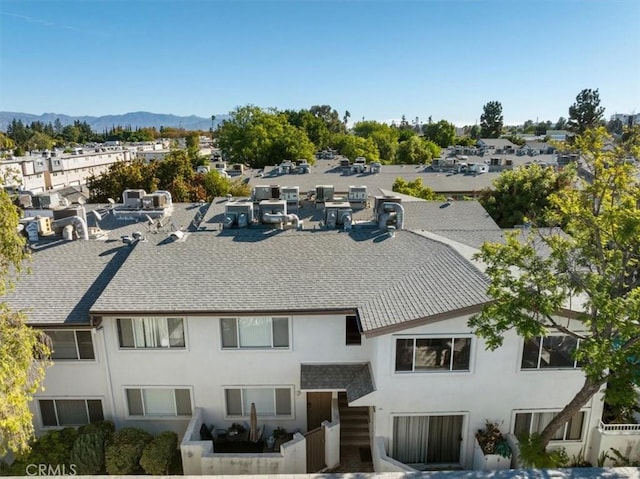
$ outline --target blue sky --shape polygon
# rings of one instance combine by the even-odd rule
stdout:
[[[568,108],[583,88],[598,88],[606,114],[640,112],[640,0],[422,0],[405,1],[341,0],[237,1],[209,0],[0,0],[0,110],[33,113],[53,112],[74,115],[102,115],[141,111],[204,116],[227,113],[239,105],[299,109],[327,103],[341,112],[350,111],[352,121],[361,119],[385,121],[406,115],[408,120],[446,119],[460,125],[477,122],[486,101],[500,100],[507,125],[529,120],[553,120],[568,115]]]

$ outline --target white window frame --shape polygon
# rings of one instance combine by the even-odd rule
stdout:
[[[49,332],[71,331],[74,333],[74,337],[76,350],[76,358],[61,358],[53,359],[54,362],[97,362],[97,356],[96,351],[95,344],[93,340],[93,334],[91,330],[85,329],[70,330],[66,329],[43,329],[43,331],[46,335]],[[91,337],[91,341],[94,359],[88,359],[80,358],[80,352],[78,342],[77,333],[78,331],[89,332]]]
[[[582,408],[575,414],[583,413],[583,421],[581,429],[581,435],[580,439],[552,439],[550,443],[581,443],[585,441],[586,435],[586,430],[589,423],[589,408]],[[512,411],[512,425],[509,431],[515,435],[516,414],[533,414],[556,413],[556,415],[561,412],[561,409],[523,409],[521,410],[516,410]],[[567,437],[567,429],[569,422],[568,420],[564,425],[563,437]],[[529,433],[530,435],[533,421],[529,424]]]
[[[392,336],[393,343],[392,366],[392,370],[394,374],[403,375],[428,374],[468,374],[472,373],[472,368],[475,346],[474,336],[470,334],[432,335],[419,335],[398,335]],[[423,339],[451,339],[451,348],[453,348],[455,339],[470,339],[469,356],[469,362],[468,369],[461,369],[459,370],[453,369],[453,360],[454,354],[451,354],[449,369],[435,369],[415,370],[416,340]],[[405,340],[412,339],[414,342],[413,347],[412,366],[412,370],[408,371],[400,371],[396,370],[397,347],[397,340]]]
[[[255,386],[251,385],[243,385],[241,386],[223,386],[223,394],[222,403],[224,406],[224,415],[226,420],[236,420],[250,417],[250,411],[244,411],[244,390],[253,389],[269,389],[273,391],[274,401],[274,406],[275,410],[273,415],[258,415],[259,418],[264,419],[295,419],[295,399],[293,394],[294,390],[294,385]],[[275,414],[277,407],[276,398],[277,400],[276,391],[278,389],[285,389],[289,390],[290,396],[290,401],[291,409],[290,414],[284,415],[286,414],[279,415]],[[240,404],[242,411],[242,415],[229,415],[226,394],[227,390],[239,390],[241,395]]]
[[[166,386],[138,386],[131,385],[127,386],[124,386],[122,391],[124,404],[126,409],[126,415],[128,420],[159,420],[157,419],[181,420],[192,417],[194,410],[194,405],[193,386],[187,386],[176,385]],[[144,390],[173,390],[173,403],[175,414],[146,414],[144,408]],[[175,390],[180,389],[189,391],[190,399],[191,415],[179,415],[177,412],[177,402],[175,396]],[[127,392],[129,390],[140,390],[141,392],[142,407],[143,415],[134,415],[130,414],[130,407]]]
[[[144,317],[121,317],[115,318],[115,338],[118,349],[125,351],[156,351],[160,350],[165,351],[184,351],[188,350],[188,341],[187,322],[185,317],[181,316],[146,316]],[[168,328],[168,319],[178,319],[182,321],[182,325],[184,346],[170,346],[170,340],[167,346],[158,346],[154,347],[140,346],[136,344],[135,328],[134,331],[134,346],[122,346],[120,340],[120,320],[131,320],[134,328],[133,323],[135,321],[142,321],[145,319],[163,319],[167,324],[167,330]]]
[[[527,340],[523,338],[521,342],[521,351],[519,357],[518,369],[523,372],[544,371],[565,371],[580,370],[577,359],[573,359],[573,366],[569,367],[556,366],[552,367],[541,367],[542,354],[544,339],[550,337],[558,337],[563,336],[572,337],[568,335],[560,333],[555,333],[553,334],[549,334],[545,336],[536,336],[533,338],[540,339],[537,358],[537,366],[532,368],[526,368],[522,366],[523,357],[525,352],[525,347]],[[576,352],[580,347],[580,339],[576,337]]]
[[[250,350],[290,350],[292,341],[292,323],[291,316],[286,316],[258,316],[244,317],[240,316],[234,317],[221,317],[219,321],[220,346],[221,350],[228,351],[241,350],[245,351]],[[270,346],[254,346],[256,347],[241,346],[240,341],[240,323],[243,319],[247,320],[256,319],[268,319],[270,322]],[[273,319],[287,319],[287,346],[274,346],[273,325]],[[225,346],[224,343],[222,331],[222,326],[223,320],[234,320],[235,322],[237,346]]]
[[[102,415],[105,420],[107,419],[105,412],[104,401],[104,397],[52,397],[48,396],[40,397],[33,398],[37,400],[37,408],[39,419],[43,429],[57,429],[69,427],[84,426],[82,425],[90,424],[90,420],[91,420],[87,401],[100,401],[102,410]],[[81,400],[85,402],[85,408],[88,422],[83,424],[64,425],[60,425],[60,421],[58,415],[57,406],[56,402],[59,401],[69,401],[67,400],[76,401]],[[45,426],[41,408],[40,401],[53,401],[57,426]]]

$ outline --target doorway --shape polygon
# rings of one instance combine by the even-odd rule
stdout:
[[[307,392],[307,431],[310,431],[321,426],[321,423],[326,420],[331,422],[331,408],[332,392]]]

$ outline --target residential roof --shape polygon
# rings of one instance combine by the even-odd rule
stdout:
[[[514,148],[518,147],[509,140],[504,138],[482,138],[478,140],[478,143],[482,144],[491,148],[503,148],[508,147]]]
[[[354,228],[349,234],[342,231],[249,229],[191,233],[184,241],[139,243],[91,309],[93,314],[193,313],[198,314],[222,314],[288,312],[358,311],[364,332],[482,304],[488,300],[486,294],[487,280],[476,268],[447,245],[421,237],[408,231],[398,231],[394,238],[376,228]]]
[[[329,364],[301,364],[300,385],[300,390],[346,390],[348,403],[375,391],[371,369],[369,363],[333,363]]]

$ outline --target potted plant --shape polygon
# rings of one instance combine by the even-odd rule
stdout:
[[[474,470],[493,470],[506,469],[510,467],[511,461],[510,461],[512,453],[506,439],[500,431],[497,423],[486,421],[484,429],[479,429],[475,435],[476,441],[476,445],[474,449],[474,455],[473,466]]]

